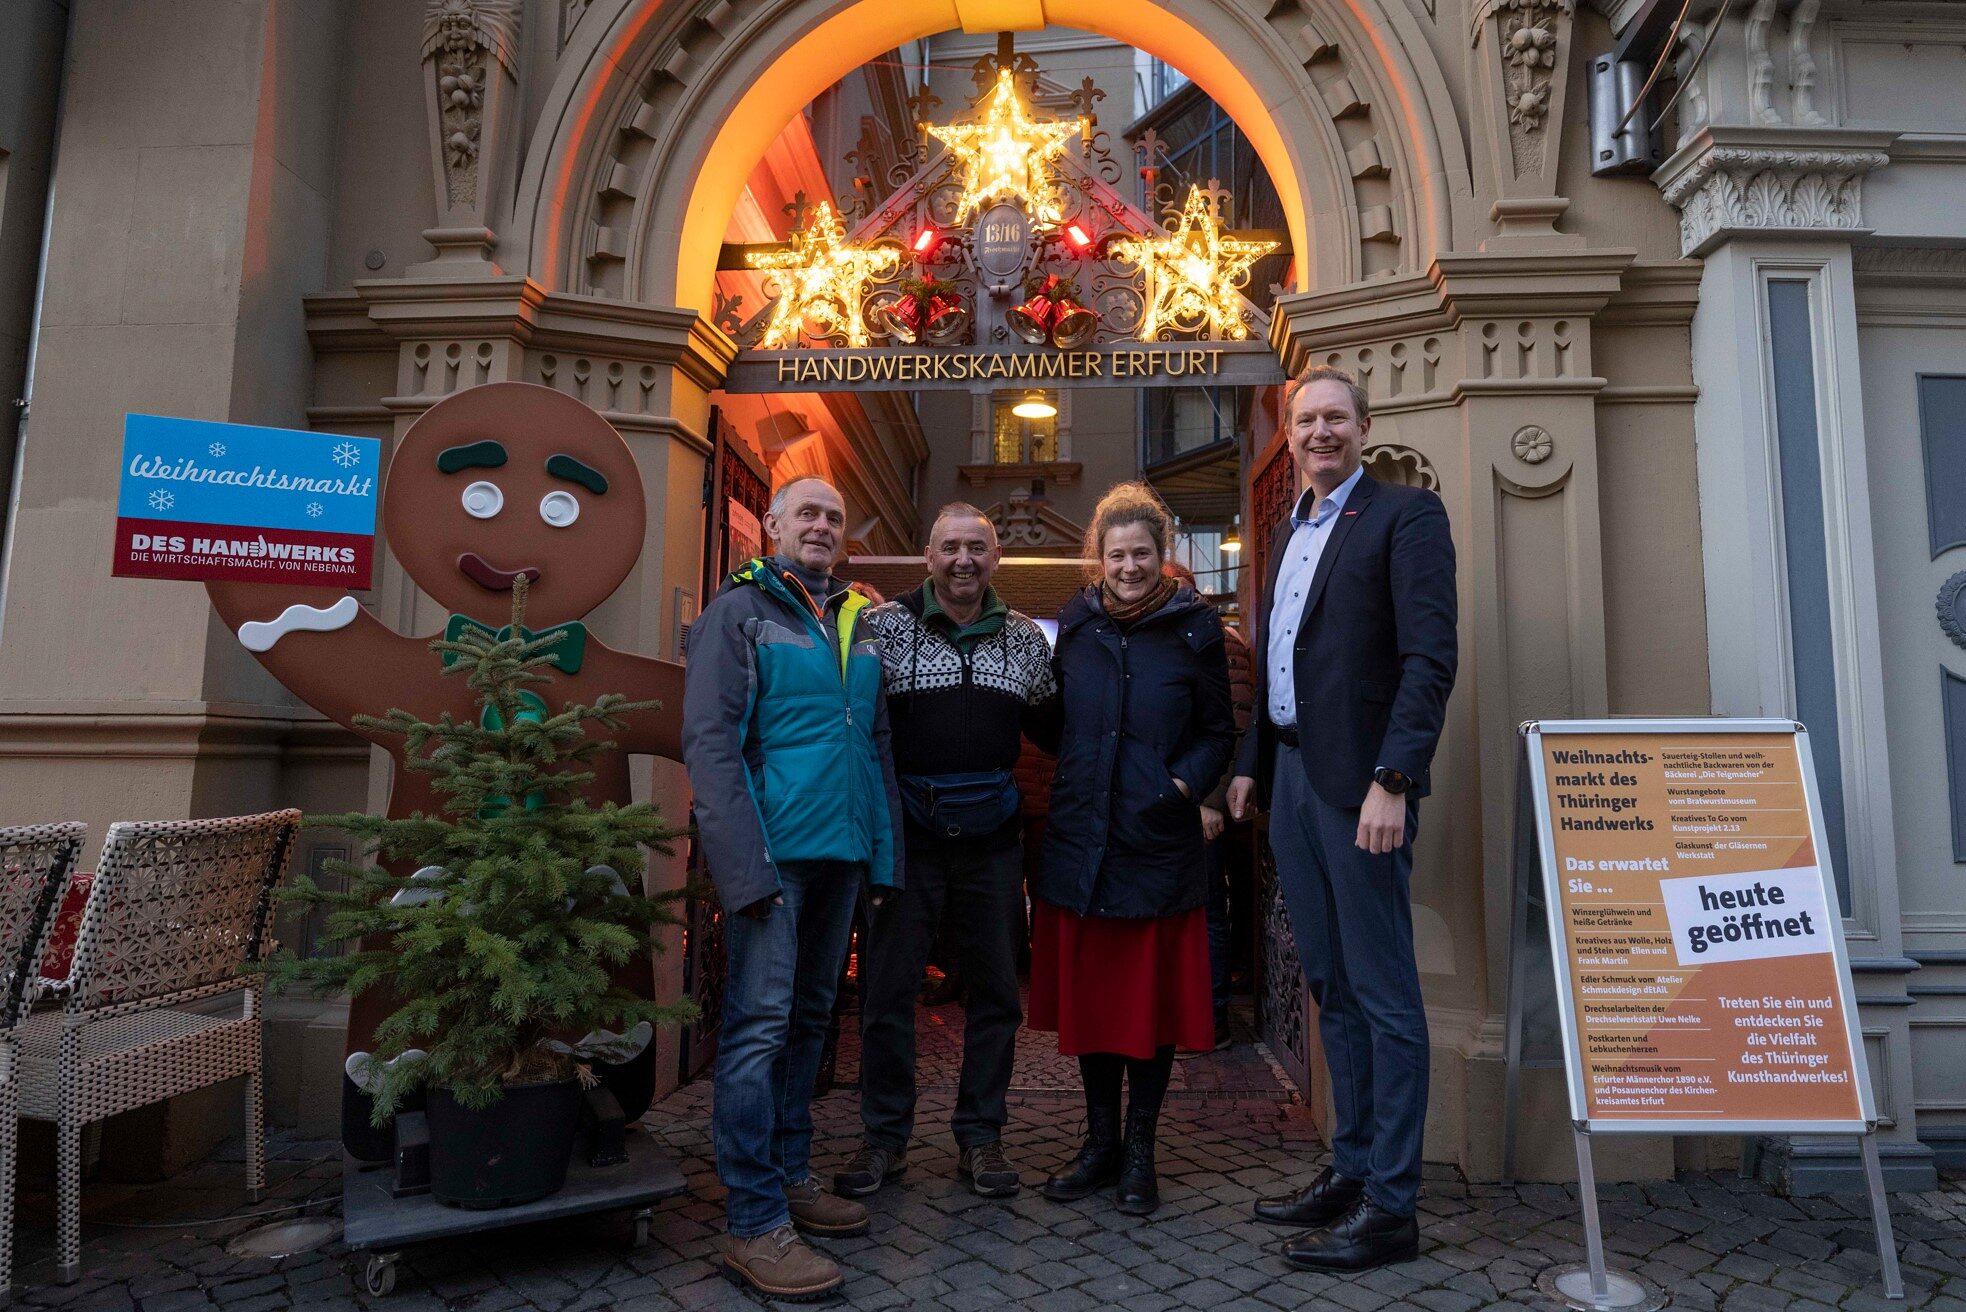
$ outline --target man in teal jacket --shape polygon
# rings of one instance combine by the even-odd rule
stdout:
[[[878,652],[860,622],[868,601],[830,574],[844,539],[844,501],[826,481],[808,476],[779,488],[763,521],[776,553],[738,569],[692,627],[687,648],[683,741],[700,841],[723,908],[729,971],[714,1080],[713,1132],[718,1173],[728,1190],[726,1271],[768,1297],[809,1298],[840,1287],[838,1264],[804,1244],[798,1232],[842,1237],[866,1232],[866,1208],[823,1191],[810,1169],[810,1102],[862,882],[875,906],[902,883],[900,817]]]

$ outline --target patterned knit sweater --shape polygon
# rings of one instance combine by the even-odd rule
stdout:
[[[1019,757],[1023,715],[1055,694],[1049,642],[1032,619],[1010,610],[998,631],[974,642],[966,652],[958,648],[946,619],[925,620],[925,585],[867,612],[863,625],[879,641],[896,774],[930,775],[975,773],[1014,767]]]

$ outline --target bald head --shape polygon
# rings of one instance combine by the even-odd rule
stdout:
[[[844,538],[844,503],[838,491],[823,478],[808,476],[791,480],[776,491],[764,519],[764,528],[779,554],[818,574],[829,571],[838,557]]]
[[[1001,550],[993,523],[982,511],[967,503],[958,502],[943,506],[932,524],[924,555],[936,601],[958,623],[969,623],[979,615],[992,578],[1001,560]]]

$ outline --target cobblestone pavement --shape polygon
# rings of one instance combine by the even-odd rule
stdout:
[[[1033,1311],[1328,1308],[1346,1312],[1549,1307],[1533,1287],[1540,1271],[1582,1258],[1575,1188],[1468,1186],[1449,1168],[1430,1168],[1422,1202],[1422,1256],[1415,1262],[1343,1279],[1293,1271],[1276,1255],[1279,1233],[1250,1219],[1250,1200],[1306,1184],[1323,1163],[1321,1145],[1259,1045],[1179,1063],[1162,1128],[1162,1209],[1149,1220],[1119,1216],[1104,1195],[1066,1206],[1042,1200],[1033,1186],[1074,1151],[1082,1120],[1073,1064],[1057,1059],[1049,1036],[1023,1036],[1006,1144],[1030,1186],[1013,1201],[977,1200],[958,1185],[947,1132],[962,1013],[947,1007],[922,1013],[924,1093],[908,1176],[876,1197],[871,1235],[824,1245],[849,1271],[842,1307]],[[354,1291],[363,1258],[339,1245],[279,1262],[227,1255],[226,1241],[266,1220],[252,1213],[300,1205],[331,1216],[339,1202],[339,1173],[333,1145],[275,1139],[269,1200],[245,1205],[236,1152],[159,1186],[90,1188],[82,1281],[52,1287],[52,1210],[45,1191],[27,1183],[18,1230],[17,1305],[152,1312],[388,1309],[392,1312],[751,1308],[762,1303],[719,1277],[722,1192],[711,1171],[707,1088],[699,1082],[665,1099],[646,1124],[686,1168],[690,1192],[659,1207],[648,1246],[633,1250],[626,1219],[600,1216],[406,1250],[396,1293],[379,1300]],[[1936,1192],[1892,1199],[1908,1301],[1884,1300],[1862,1198],[1786,1199],[1753,1182],[1715,1173],[1663,1184],[1604,1186],[1601,1197],[1613,1260],[1671,1292],[1673,1307],[1731,1312],[1832,1307],[1966,1312],[1966,1177],[1952,1177]],[[857,1102],[849,1087],[817,1104],[819,1168],[827,1173],[857,1142]],[[850,1085],[855,1057],[850,1037],[841,1047],[841,1078]]]

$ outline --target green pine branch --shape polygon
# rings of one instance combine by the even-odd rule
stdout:
[[[362,727],[403,740],[405,768],[430,775],[441,813],[394,818],[363,813],[312,818],[311,823],[346,830],[360,842],[367,860],[327,864],[345,885],[338,891],[301,876],[280,894],[285,905],[323,912],[321,938],[349,949],[336,956],[302,958],[283,950],[268,964],[275,986],[354,994],[380,989],[396,1004],[376,1032],[376,1119],[382,1125],[407,1093],[429,1084],[449,1086],[466,1106],[496,1102],[505,1084],[573,1075],[572,1058],[544,1047],[543,1040],[576,1041],[596,1028],[620,1032],[646,1020],[658,1025],[693,1020],[697,1009],[689,1000],[656,1003],[617,983],[614,975],[641,951],[655,949],[649,930],[677,924],[678,891],[645,897],[639,891],[647,848],[667,854],[678,834],[650,804],[590,803],[581,795],[596,775],[585,767],[636,714],[657,707],[612,693],[550,713],[535,690],[549,684],[562,632],[536,639],[524,631],[525,584],[514,587],[511,636],[502,640],[474,630],[430,647],[475,692],[481,714],[473,721],[444,713],[431,722],[400,709],[357,720]],[[423,1050],[425,1060],[382,1067],[411,1048]],[[398,906],[392,900],[408,889],[421,901]]]

